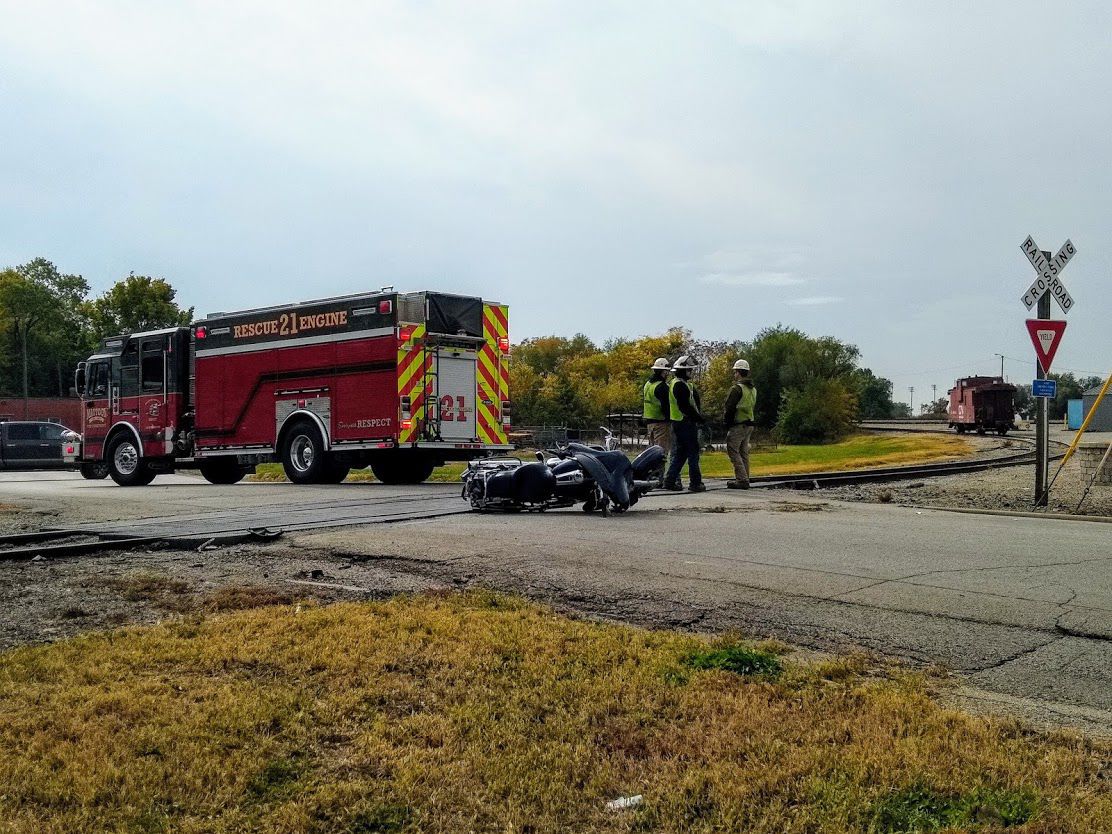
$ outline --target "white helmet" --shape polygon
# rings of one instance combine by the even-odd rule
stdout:
[[[655,360],[651,367],[652,370],[670,370],[670,365],[667,358],[662,357]]]
[[[681,355],[675,362],[672,367],[672,371],[681,370],[694,370],[697,366],[696,364],[689,355]]]
[[[733,364],[732,369],[735,371],[743,371],[750,372],[750,366],[747,360],[739,359]]]

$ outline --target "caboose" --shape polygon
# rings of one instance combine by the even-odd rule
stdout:
[[[975,376],[959,379],[949,392],[950,402],[948,415],[949,427],[955,428],[959,434],[974,430],[980,435],[993,430],[1003,437],[1009,431],[1017,428],[1014,422],[1014,398],[1016,387],[1005,382],[1002,377]]]

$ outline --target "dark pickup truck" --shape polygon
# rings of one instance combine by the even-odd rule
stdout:
[[[72,469],[74,464],[65,462],[63,456],[65,444],[80,440],[78,434],[63,426],[55,423],[34,421],[0,421],[0,470],[18,469],[22,470],[39,469]]]

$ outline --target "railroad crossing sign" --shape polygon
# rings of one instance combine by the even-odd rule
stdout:
[[[1030,335],[1041,367],[1044,373],[1048,373],[1066,327],[1067,322],[1063,321],[1036,319],[1027,319],[1026,324]]]
[[[1021,296],[1021,300],[1028,310],[1032,309],[1041,297],[1047,292],[1051,293],[1064,313],[1068,314],[1074,303],[1072,297],[1060,279],[1060,274],[1076,252],[1076,248],[1068,238],[1056,254],[1051,257],[1049,252],[1042,252],[1029,235],[1021,245],[1022,250],[1038,274],[1038,277],[1025,293]]]

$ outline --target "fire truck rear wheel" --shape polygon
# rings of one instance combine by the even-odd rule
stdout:
[[[205,479],[215,485],[229,485],[237,483],[245,477],[246,471],[234,458],[226,459],[217,458],[200,464],[200,472]]]
[[[135,440],[127,434],[119,434],[109,445],[106,457],[107,468],[112,479],[120,486],[143,486],[151,483],[156,474],[143,459]]]
[[[435,468],[435,462],[426,455],[416,452],[407,452],[403,451],[379,457],[371,462],[371,469],[377,479],[384,484],[395,485],[417,484],[423,482],[429,478]]]
[[[327,469],[323,439],[318,428],[307,420],[301,420],[289,427],[284,436],[281,452],[282,465],[287,478],[292,482],[298,484],[322,483]]]

